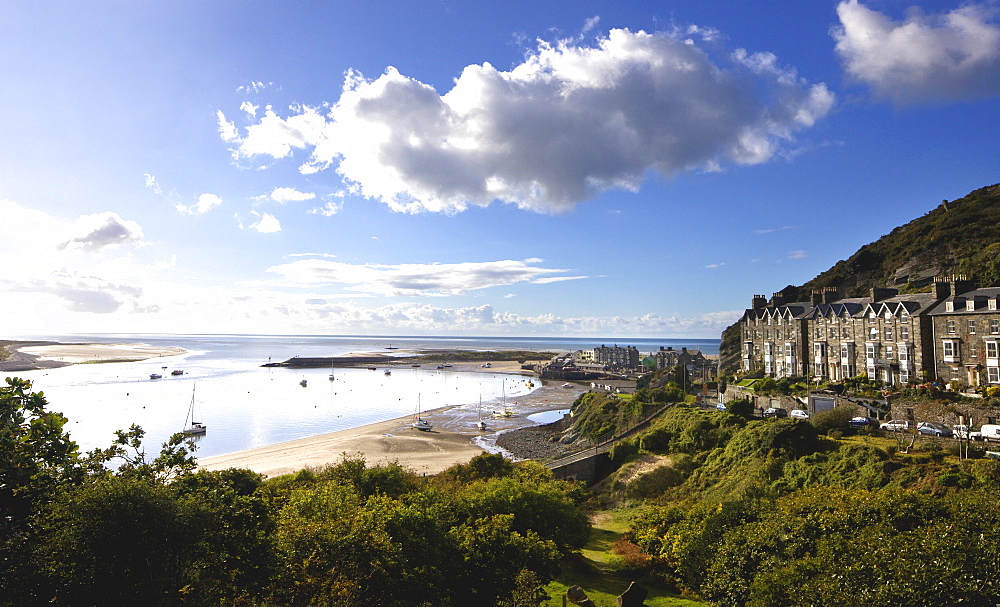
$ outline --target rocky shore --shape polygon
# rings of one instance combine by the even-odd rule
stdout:
[[[577,451],[577,447],[561,442],[564,437],[563,433],[569,426],[569,416],[561,420],[548,424],[526,427],[500,434],[496,441],[497,446],[509,452],[518,459],[549,460],[558,458]]]

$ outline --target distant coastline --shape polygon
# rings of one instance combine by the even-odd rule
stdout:
[[[0,341],[0,345],[6,354],[0,361],[0,372],[15,372],[57,368],[75,364],[125,362],[133,362],[159,357],[180,355],[188,352],[183,348],[130,343],[115,344],[67,343],[51,341]]]

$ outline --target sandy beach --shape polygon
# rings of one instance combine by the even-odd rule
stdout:
[[[220,470],[234,467],[250,469],[269,477],[290,473],[306,467],[318,467],[340,461],[345,454],[364,457],[369,465],[396,461],[420,474],[436,474],[457,463],[464,463],[485,451],[473,442],[474,437],[534,425],[527,417],[534,413],[568,408],[586,388],[576,385],[566,389],[555,383],[547,383],[516,402],[517,416],[499,419],[487,418],[487,432],[464,430],[476,422],[469,420],[469,412],[455,407],[446,407],[426,412],[422,416],[435,424],[432,431],[423,431],[410,428],[411,416],[239,452],[200,459],[201,467],[210,470]],[[495,362],[490,369],[484,369],[476,365],[457,365],[455,370],[499,372]]]
[[[30,342],[19,342],[5,346],[10,354],[6,361],[0,362],[0,372],[11,372],[61,367],[72,364],[91,363],[107,363],[146,360],[151,358],[180,355],[186,352],[183,348],[173,347],[157,347],[141,344],[65,344]]]

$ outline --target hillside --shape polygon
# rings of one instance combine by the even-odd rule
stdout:
[[[864,296],[873,287],[894,287],[904,293],[928,290],[935,275],[965,274],[980,286],[1000,286],[1000,183],[973,191],[959,200],[945,201],[922,216],[894,229],[874,242],[864,245],[848,259],[839,261],[829,269],[800,286],[761,285],[755,292],[766,293],[783,290],[793,301],[807,296],[811,290],[826,287],[837,287],[845,297]],[[730,368],[738,355],[739,339],[732,325],[723,332],[721,353],[723,368]]]

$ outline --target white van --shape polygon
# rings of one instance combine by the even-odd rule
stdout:
[[[994,442],[992,441],[1000,442],[1000,425],[992,424],[985,424],[980,428],[978,439],[988,442]],[[976,433],[973,433],[973,438],[976,438]]]

